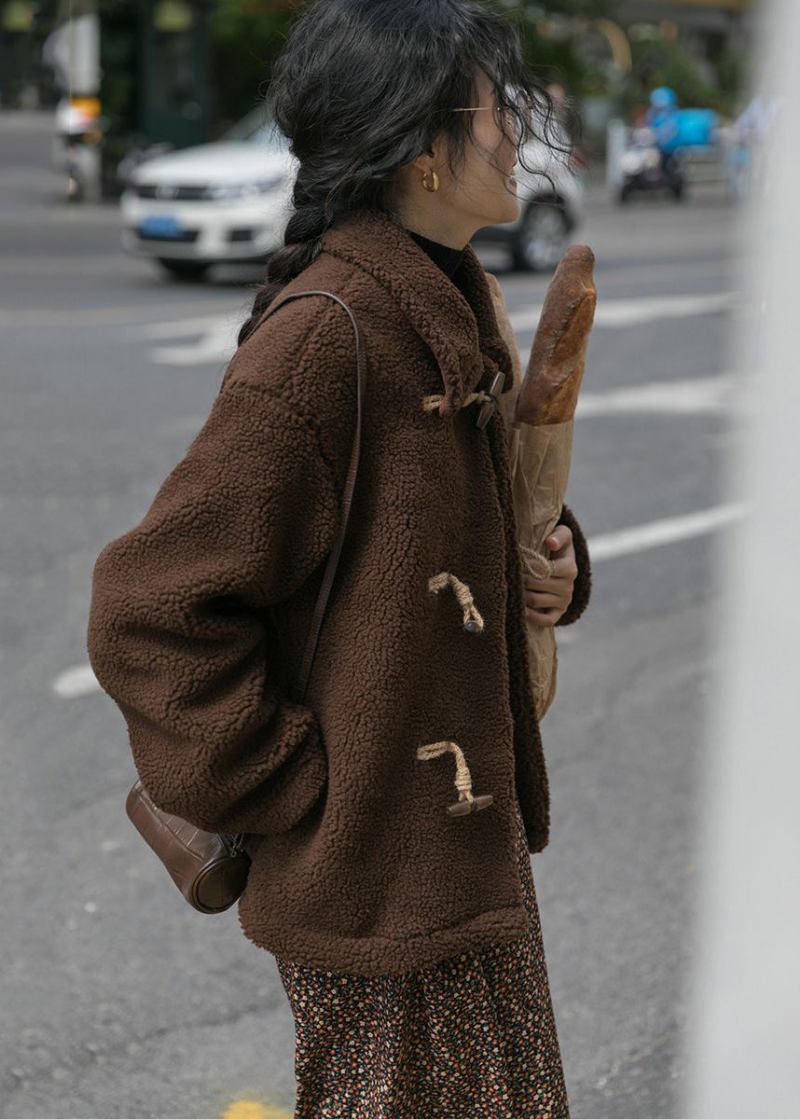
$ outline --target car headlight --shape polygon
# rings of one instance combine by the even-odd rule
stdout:
[[[283,181],[283,176],[274,176],[270,178],[244,183],[219,184],[211,185],[206,188],[206,197],[213,200],[228,199],[242,199],[268,193],[280,186]]]

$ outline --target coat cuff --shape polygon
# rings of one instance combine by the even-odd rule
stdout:
[[[578,573],[574,586],[572,599],[566,611],[554,625],[561,626],[572,624],[582,616],[590,600],[592,583],[591,564],[587,541],[577,520],[568,506],[564,503],[558,523],[567,525],[572,530]]]

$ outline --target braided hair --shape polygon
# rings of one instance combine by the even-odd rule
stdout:
[[[324,233],[340,218],[370,209],[398,217],[393,205],[395,173],[429,147],[440,132],[447,134],[450,165],[455,173],[472,132],[472,114],[451,110],[475,102],[475,69],[482,68],[492,81],[499,106],[516,117],[520,136],[519,162],[526,167],[522,145],[534,136],[553,149],[566,152],[556,128],[552,98],[524,61],[518,31],[505,17],[470,0],[315,0],[294,23],[274,69],[268,98],[274,122],[286,138],[299,165],[292,195],[293,211],[285,228],[284,245],[268,258],[265,281],[257,288],[250,317],[241,325],[237,343],[243,344],[282,288],[311,264],[320,251]],[[512,91],[521,91],[535,112],[523,112]]]

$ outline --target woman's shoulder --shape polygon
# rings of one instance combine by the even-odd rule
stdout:
[[[249,406],[294,418],[293,431],[316,442],[336,477],[343,483],[350,457],[357,406],[357,357],[356,338],[348,312],[335,300],[325,296],[311,295],[287,301],[260,323],[235,352],[224,375],[219,396],[246,394]],[[368,318],[369,298],[365,304],[363,287],[352,265],[319,258],[283,289],[279,297],[297,292],[328,291],[351,308],[361,328]]]
[[[316,261],[282,290],[275,302],[288,296],[309,292],[328,292],[334,296],[311,294],[289,299],[270,313],[266,311],[259,324],[235,352],[225,373],[223,386],[246,385],[263,390],[306,412],[318,410],[320,386],[355,376],[356,338],[352,322],[346,308],[351,308],[357,322],[364,317],[364,302],[353,267],[343,262],[331,262],[329,258],[318,267]]]

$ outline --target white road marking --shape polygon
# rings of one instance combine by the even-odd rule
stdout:
[[[139,336],[150,327],[171,327],[173,322],[143,323],[142,319],[150,319],[153,308],[129,306],[111,306],[106,308],[86,308],[34,310],[23,308],[16,309],[0,308],[0,327],[24,329],[31,327],[63,329],[67,328],[84,329],[96,326],[137,326]],[[220,313],[218,304],[208,304],[215,309],[215,315],[210,313],[205,318],[190,320],[199,323],[198,332],[206,327],[213,317],[230,318],[231,312]],[[184,314],[192,311],[197,312],[200,300],[190,304],[165,304],[172,314]],[[248,311],[243,308],[241,312],[241,322],[247,317]],[[75,264],[72,260],[71,273],[75,272]],[[167,337],[177,336],[167,330]]]
[[[69,668],[61,672],[52,685],[54,692],[64,698],[72,698],[92,693],[101,689],[99,684],[89,664],[83,664]]]
[[[195,317],[169,321],[163,321],[147,324],[138,324],[131,327],[129,333],[134,336],[155,340],[162,339],[177,339],[183,337],[193,337],[200,336],[209,331],[218,331],[225,325],[232,329],[233,322],[239,323],[238,315],[224,314],[210,314],[200,317]]]
[[[625,327],[659,320],[702,316],[732,310],[737,302],[734,292],[704,295],[647,297],[636,299],[601,300],[598,305],[595,318],[596,324],[602,327]]]
[[[720,411],[736,408],[735,392],[740,388],[740,379],[730,373],[707,378],[688,379],[660,381],[610,390],[602,393],[583,392],[579,397],[576,412],[576,419],[599,416],[630,413],[668,413],[689,414]]]
[[[224,323],[206,331],[199,340],[191,344],[156,348],[151,351],[151,361],[155,364],[178,366],[189,366],[197,364],[228,364],[237,347],[237,337],[239,326],[235,324]]]
[[[237,348],[237,336],[245,315],[237,313],[233,314],[215,315],[130,327],[129,336],[146,338],[153,340],[190,338],[191,341],[171,346],[154,347],[150,352],[150,360],[155,364],[178,366],[182,367],[206,363],[210,364],[227,363]]]
[[[594,324],[596,328],[623,328],[666,319],[695,317],[732,310],[738,301],[735,293],[716,293],[705,295],[667,296],[609,299],[599,299],[595,314]],[[508,313],[513,330],[520,332],[535,330],[541,317],[542,305]]]
[[[146,306],[75,307],[71,309],[55,308],[45,310],[25,308],[0,308],[0,327],[24,329],[68,328],[81,329],[94,326],[132,326],[138,337],[160,337],[175,338],[194,333],[200,334],[214,325],[214,321],[242,323],[247,317],[250,308],[221,310],[219,304],[208,301],[209,313],[201,318],[142,323],[153,311]],[[736,297],[732,292],[698,296],[672,296],[600,299],[595,318],[597,327],[621,327],[676,317],[691,317],[729,310],[736,306]],[[537,326],[542,308],[542,304],[536,304],[510,313],[511,324],[520,332],[528,332]],[[165,305],[170,313],[198,312],[202,307],[202,301],[198,300],[192,303]],[[51,274],[54,266],[52,259],[36,262],[43,273]],[[63,264],[67,271],[74,273],[74,260],[70,259]],[[107,263],[104,259],[100,263],[105,270]]]
[[[193,414],[195,415],[186,415],[159,425],[158,430],[159,434],[170,437],[175,436],[184,437],[189,435],[193,436],[199,432],[208,417],[207,415]]]
[[[228,362],[236,350],[238,330],[246,316],[244,312],[236,311],[223,314],[211,314],[179,320],[131,326],[128,332],[131,337],[152,340],[179,340],[185,338],[192,340],[171,346],[154,347],[149,353],[153,364],[184,366],[195,364]],[[731,292],[706,295],[607,299],[599,301],[595,317],[595,327],[600,328],[623,328],[666,319],[700,316],[729,310],[734,307],[737,298]],[[537,305],[509,313],[512,328],[519,333],[534,330],[538,324],[543,306]]]
[[[587,539],[591,562],[598,562],[664,545],[710,532],[729,524],[745,515],[748,507],[745,503],[734,503],[686,515],[669,518]]]
[[[735,521],[746,513],[748,506],[743,503],[722,506],[682,516],[662,520],[612,533],[586,538],[593,566],[606,560],[642,551],[714,531]],[[65,670],[54,681],[53,690],[64,698],[72,698],[102,690],[89,665],[81,665]],[[572,634],[565,630],[558,638],[568,643]]]

